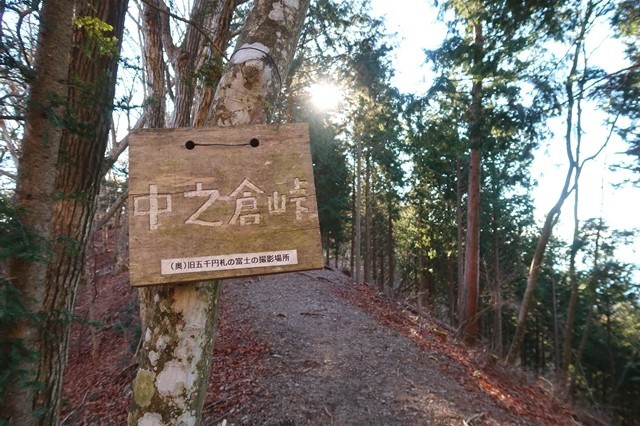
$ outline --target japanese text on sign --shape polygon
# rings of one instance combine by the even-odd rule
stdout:
[[[161,275],[167,275],[197,272],[218,271],[248,268],[255,268],[288,265],[295,265],[298,263],[297,250],[285,250],[279,251],[223,255],[189,258],[167,259],[161,260]]]
[[[246,178],[228,196],[220,196],[220,192],[216,189],[203,189],[203,182],[197,182],[195,190],[183,192],[184,198],[202,197],[207,199],[198,209],[185,220],[185,224],[189,224],[212,227],[221,226],[225,223],[229,225],[238,225],[243,226],[260,224],[262,215],[259,206],[258,197],[266,192]],[[134,216],[149,216],[149,231],[159,230],[160,215],[170,215],[173,211],[173,194],[159,193],[157,184],[150,184],[148,195],[134,197]],[[305,205],[307,198],[307,182],[298,178],[293,178],[292,187],[288,192],[288,196],[274,191],[267,198],[266,203],[269,215],[281,215],[286,213],[288,203],[294,208],[296,222],[304,219],[304,215],[310,211]],[[217,201],[222,202],[235,202],[235,209],[233,214],[227,221],[217,220],[203,220],[199,218]]]

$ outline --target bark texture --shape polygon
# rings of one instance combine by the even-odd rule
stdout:
[[[269,119],[277,96],[288,74],[310,0],[287,0],[280,2],[256,0],[243,28],[228,67],[219,84],[215,94],[211,118],[208,123],[222,126],[229,125],[266,123]]]
[[[479,289],[479,261],[480,239],[480,198],[481,176],[481,137],[482,93],[482,78],[477,76],[472,86],[470,116],[470,138],[471,148],[469,164],[469,173],[467,211],[467,227],[466,231],[463,285],[459,292],[458,309],[461,333],[466,342],[472,344],[477,340],[479,329],[478,311]],[[475,31],[475,48],[474,67],[479,73],[483,60],[483,32],[482,25],[478,23],[474,25]]]
[[[146,121],[149,128],[159,128],[164,127],[165,121],[166,106],[165,93],[165,64],[163,58],[162,29],[162,17],[159,0],[151,0],[143,2],[142,17],[142,30],[144,41],[144,53],[143,51],[145,74],[146,78],[145,109]]]
[[[65,128],[62,133],[55,185],[56,196],[53,206],[53,261],[48,268],[45,290],[43,331],[40,338],[40,362],[38,368],[37,379],[41,384],[37,396],[38,404],[45,409],[41,424],[57,424],[59,420],[60,402],[63,375],[66,363],[71,318],[79,282],[82,275],[85,249],[88,242],[95,212],[95,200],[100,187],[101,167],[105,153],[111,124],[112,103],[114,97],[120,47],[127,8],[128,0],[95,0],[81,4],[76,10],[76,16],[97,18],[113,27],[112,31],[101,35],[92,33],[81,26],[75,26],[71,61],[69,65],[68,111]],[[115,37],[117,41],[110,50],[105,48],[105,39]]]
[[[150,288],[142,291],[141,305],[144,342],[140,355],[140,365],[133,387],[133,397],[128,420],[129,425],[191,425],[200,424],[201,412],[208,382],[220,287],[220,282],[201,282],[203,283]],[[280,89],[281,82],[288,73],[300,32],[309,4],[309,0],[276,2],[256,0],[244,26],[235,51],[219,84],[213,100],[212,111],[208,112],[202,124],[228,126],[267,122],[270,110]],[[204,119],[200,112],[195,120],[199,123]]]
[[[43,250],[49,250],[52,234],[52,209],[54,197],[56,171],[67,89],[68,60],[71,51],[72,23],[74,4],[73,0],[44,0],[40,14],[41,24],[39,31],[33,78],[30,82],[28,106],[25,115],[25,125],[18,168],[15,201],[22,210],[20,221],[25,228],[34,235]],[[9,383],[0,410],[1,419],[8,420],[10,424],[21,425],[38,424],[38,419],[35,414],[42,408],[43,401],[36,400],[35,385],[37,367],[26,360],[16,368],[24,371],[24,376]],[[41,314],[45,297],[44,285],[47,272],[47,262],[42,260],[15,259],[9,266],[9,276],[13,278],[13,285],[23,293],[25,307],[34,314]],[[4,338],[20,340],[28,352],[39,353],[40,326],[23,318],[12,330],[2,331]]]

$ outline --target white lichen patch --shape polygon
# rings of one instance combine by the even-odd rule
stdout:
[[[253,59],[261,59],[265,57],[269,52],[269,48],[259,42],[248,44],[246,43],[239,47],[231,58],[231,62],[235,64],[240,64]]]
[[[284,11],[283,5],[279,2],[276,2],[272,4],[273,8],[270,12],[268,16],[271,19],[275,21],[283,21],[285,16]]]
[[[167,346],[167,341],[171,339],[168,338],[163,335],[159,337],[156,342],[156,349],[160,352],[162,352]]]
[[[180,425],[191,426],[195,426],[196,424],[196,418],[195,411],[188,411],[184,413],[177,419],[176,424]]]
[[[283,0],[272,3],[272,9],[269,14],[268,17],[273,20],[278,22],[281,21],[285,21],[287,15],[293,15],[293,11],[287,11],[287,9],[293,9],[297,10],[299,7],[299,0]]]
[[[184,322],[184,329],[195,328],[199,329],[204,328],[206,322],[208,309],[207,308],[207,302],[205,298],[201,296],[199,292],[191,286],[184,286],[175,290],[174,300],[172,306],[173,313],[174,312],[182,314]]]
[[[193,374],[189,370],[189,366],[178,361],[170,361],[165,364],[163,371],[158,374],[156,385],[159,393],[163,396],[168,396],[175,397],[183,395],[186,387],[188,390],[193,384]]]
[[[151,329],[149,328],[147,328],[145,334],[145,343],[147,342],[151,339],[152,335]]]
[[[145,415],[141,418],[140,418],[138,422],[138,426],[164,426],[161,415],[157,413],[145,413]]]
[[[159,354],[158,353],[154,351],[150,351],[148,355],[149,360],[151,364],[151,365],[155,367],[159,358]]]

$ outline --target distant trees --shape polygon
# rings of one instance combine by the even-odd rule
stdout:
[[[580,373],[573,376],[581,367],[584,373],[595,366],[577,365],[592,337],[584,326],[589,310],[582,304],[589,293],[584,282],[594,275],[580,266],[585,242],[581,237],[578,178],[616,132],[633,142],[637,107],[632,87],[620,83],[634,81],[637,60],[620,70],[606,71],[594,66],[588,45],[591,30],[611,18],[626,31],[627,53],[635,52],[630,37],[635,8],[624,2],[555,2],[542,4],[508,5],[485,2],[459,4],[455,2],[444,4],[450,18],[449,36],[438,49],[427,53],[437,72],[432,88],[422,97],[415,98],[406,115],[408,150],[412,163],[409,193],[399,220],[398,246],[403,273],[401,289],[414,295],[435,314],[458,323],[462,335],[470,342],[479,337],[491,341],[497,356],[505,356],[504,343],[512,343],[505,360],[545,371],[550,363],[573,384],[587,379]],[[530,170],[536,146],[553,135],[544,128],[557,116],[563,117],[568,169],[566,183],[559,188],[560,197],[539,231],[534,225]],[[565,201],[574,194],[576,235],[565,253],[561,242],[553,238],[552,232]],[[587,109],[597,107],[610,113],[603,126],[608,135],[587,145],[584,114]],[[478,213],[474,214],[477,193],[481,194]],[[548,45],[564,47],[548,51]],[[477,219],[482,225],[476,232]]]

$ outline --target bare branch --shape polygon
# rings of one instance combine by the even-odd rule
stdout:
[[[191,20],[184,18],[172,13],[167,9],[165,4],[165,10],[149,2],[149,0],[141,0],[142,2],[168,16],[192,26],[199,32],[200,32],[207,41],[218,54],[226,60],[228,61],[230,59],[221,50],[216,47],[213,41],[206,31],[199,26]],[[248,0],[244,0],[236,4],[242,4]],[[172,44],[173,48],[176,46]],[[164,5],[164,1],[162,4]]]
[[[17,180],[17,175],[13,173],[0,169],[0,175],[5,176],[15,181]]]
[[[121,141],[116,143],[114,147],[106,156],[103,162],[101,176],[102,179],[109,171],[117,161],[119,157],[129,146],[128,133]],[[138,120],[131,130],[138,130],[143,128],[146,122],[146,115],[143,114]]]
[[[129,193],[128,189],[118,196],[114,202],[107,210],[103,216],[95,221],[92,229],[92,233],[100,229],[105,226],[114,214],[122,207],[124,203],[127,200]]]

